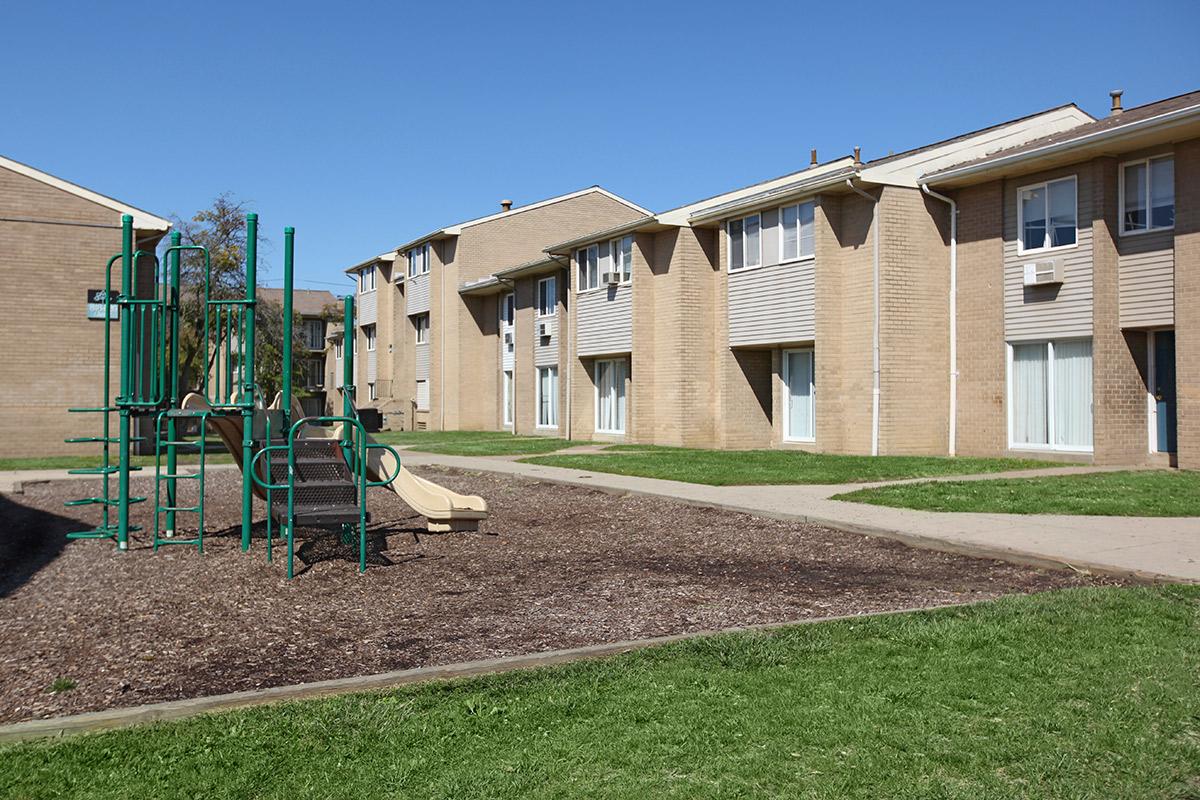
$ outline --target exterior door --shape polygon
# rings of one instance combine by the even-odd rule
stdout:
[[[1177,431],[1176,408],[1175,353],[1175,331],[1156,331],[1154,335],[1154,398],[1156,406],[1156,449],[1160,452],[1175,452]]]

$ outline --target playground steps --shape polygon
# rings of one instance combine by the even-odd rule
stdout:
[[[356,524],[360,521],[361,510],[358,503],[358,488],[354,482],[352,473],[341,451],[341,444],[336,440],[297,440],[295,446],[295,477],[293,501],[293,515],[297,526],[328,527]],[[272,492],[271,513],[275,519],[284,522],[287,516],[287,492]],[[271,482],[276,483],[287,483],[287,462],[273,461],[271,465]]]

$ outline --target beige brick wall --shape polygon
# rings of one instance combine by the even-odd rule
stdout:
[[[969,456],[994,456],[1003,454],[1007,448],[1006,391],[1006,350],[1004,326],[1003,267],[1003,181],[998,180],[963,189],[956,193],[958,204],[958,372],[957,453]]]
[[[1178,405],[1178,466],[1187,469],[1200,469],[1200,315],[1195,312],[1200,306],[1200,140],[1192,140],[1175,146],[1176,213],[1175,246],[1176,370]]]
[[[105,286],[104,267],[110,257],[121,250],[120,213],[0,167],[0,217],[35,219],[43,222],[0,221],[0,293],[9,300],[9,311],[0,318],[0,333],[9,345],[4,356],[4,379],[0,384],[0,457],[15,457],[56,454],[97,455],[99,445],[68,445],[64,438],[99,435],[102,422],[98,414],[68,414],[68,407],[99,406],[103,401],[103,322],[86,319],[86,290]],[[112,353],[120,353],[120,326],[115,322],[110,325]],[[109,397],[116,393],[119,371],[119,359],[113,358]],[[139,294],[149,296],[152,277],[146,270]],[[154,251],[157,235],[137,242],[139,248]],[[120,266],[114,268],[114,288],[119,288]],[[49,222],[71,222],[79,225],[45,224]]]

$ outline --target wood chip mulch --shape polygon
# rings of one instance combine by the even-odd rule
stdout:
[[[207,512],[210,531],[203,554],[183,546],[151,551],[147,532],[138,533],[127,554],[102,541],[64,541],[65,532],[91,526],[95,512],[62,507],[63,500],[93,493],[98,486],[83,481],[30,485],[22,495],[0,495],[0,721],[6,722],[408,668],[757,623],[945,604],[1110,581],[913,548],[886,540],[639,496],[626,496],[499,475],[427,468],[419,471],[439,484],[487,497],[493,512],[479,533],[427,534],[420,519],[391,492],[373,489],[369,569],[358,575],[356,549],[329,532],[306,532],[296,579],[287,582],[282,559],[266,564],[262,506],[251,553],[240,552],[240,476],[233,470],[209,475]],[[150,527],[151,503],[137,505],[135,522]],[[152,492],[151,482],[138,478],[134,491]]]

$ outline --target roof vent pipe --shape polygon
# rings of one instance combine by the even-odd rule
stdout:
[[[810,155],[810,166],[816,166],[818,163],[817,148],[812,148]]]
[[[504,199],[500,201],[500,205],[503,212],[507,212],[511,211],[513,203],[512,199]]]
[[[853,152],[854,164],[856,167],[862,165],[861,152],[861,146],[855,146]]]
[[[1110,115],[1115,116],[1123,113],[1122,100],[1123,90],[1116,90],[1110,91],[1111,105]]]

